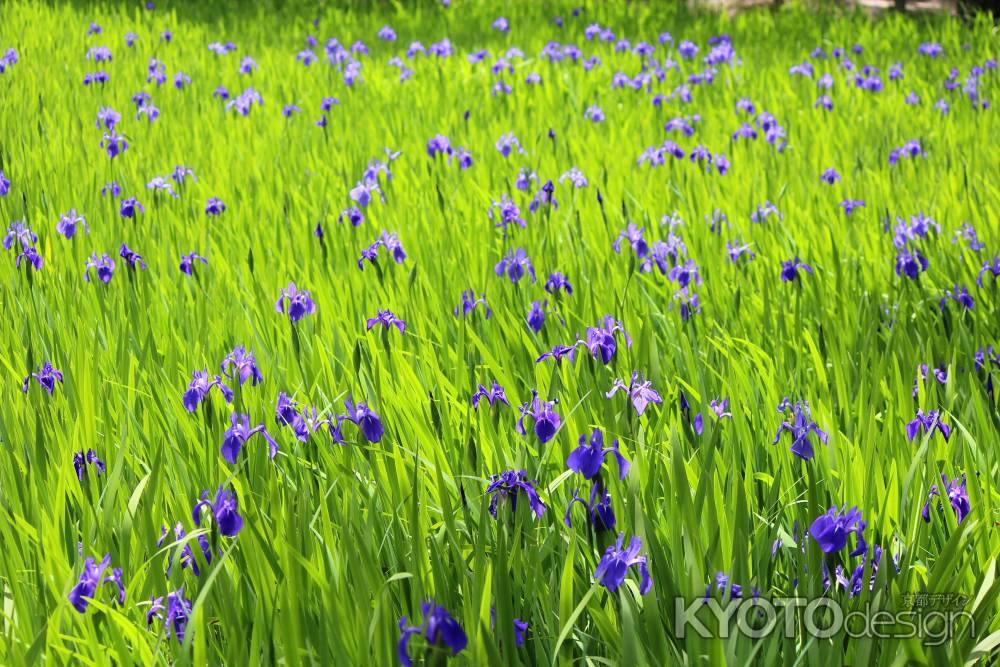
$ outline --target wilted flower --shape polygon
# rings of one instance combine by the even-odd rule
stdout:
[[[488,509],[489,513],[496,519],[498,506],[502,502],[510,501],[511,511],[515,513],[518,496],[523,493],[527,498],[531,511],[539,518],[543,515],[547,508],[540,499],[535,487],[537,483],[528,480],[526,470],[510,470],[497,475],[491,475],[489,484],[486,489],[486,494],[492,496]]]

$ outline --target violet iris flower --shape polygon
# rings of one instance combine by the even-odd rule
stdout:
[[[194,505],[192,512],[192,517],[196,526],[201,527],[202,508],[207,508],[212,517],[215,524],[219,529],[220,534],[227,537],[233,537],[237,535],[243,526],[243,519],[237,510],[237,501],[233,493],[220,486],[213,501],[209,501],[209,491],[203,491],[201,500]]]
[[[811,266],[803,262],[797,256],[792,260],[782,262],[782,268],[780,276],[782,282],[799,282],[800,278],[799,271],[800,269],[810,274],[814,274]]]
[[[904,248],[900,248],[897,254],[895,266],[895,271],[898,276],[905,276],[912,280],[917,280],[922,272],[926,271],[929,265],[928,260],[916,249],[911,252]]]
[[[496,519],[499,503],[510,501],[511,513],[515,512],[518,496],[523,493],[527,498],[530,510],[539,518],[544,514],[547,508],[539,498],[536,488],[537,482],[529,481],[525,470],[510,470],[497,475],[492,475],[485,492],[492,497],[488,509],[489,513]]]
[[[206,201],[205,213],[208,215],[217,216],[222,214],[226,209],[225,203],[220,199],[216,197],[211,197]]]
[[[791,434],[793,441],[791,447],[792,453],[807,461],[811,460],[814,455],[814,449],[808,435],[813,434],[825,445],[828,441],[828,434],[818,427],[816,423],[812,421],[808,402],[797,402],[792,404],[786,396],[776,410],[780,413],[784,413],[790,409],[792,413],[792,419],[783,421],[777,430],[772,444],[777,444],[783,432],[787,431]]]
[[[131,197],[122,200],[120,206],[120,215],[124,218],[135,218],[136,214],[145,212],[144,207],[135,197]]]
[[[988,273],[992,275],[995,284],[1000,276],[1000,255],[995,255],[992,261],[984,261],[981,269],[977,277],[977,285],[983,288],[983,277]]]
[[[961,524],[971,510],[971,506],[966,487],[966,478],[964,474],[949,481],[946,475],[942,473],[941,478],[942,482],[941,486],[936,485],[932,486],[928,499],[922,510],[922,517],[925,522],[930,522],[930,508],[933,497],[942,495],[941,488],[947,497],[956,514],[957,523]]]
[[[627,386],[623,380],[616,378],[611,388],[606,394],[606,398],[611,398],[620,390],[626,393],[631,400],[638,416],[642,415],[649,404],[662,404],[662,399],[659,393],[652,388],[652,382],[646,379],[644,375],[635,370]]]
[[[244,346],[236,346],[223,360],[220,367],[225,377],[232,381],[238,379],[241,387],[247,380],[251,380],[251,386],[255,386],[264,380],[256,364],[256,360],[253,354],[247,352]]]
[[[482,305],[485,310],[485,318],[488,319],[492,316],[492,310],[487,303],[484,293],[477,300],[475,293],[471,288],[463,291],[461,295],[461,302],[453,311],[455,317],[467,317],[470,313],[474,312],[479,305]]]
[[[644,595],[650,591],[653,585],[648,569],[647,557],[639,555],[642,545],[641,539],[637,536],[632,537],[626,550],[622,548],[624,534],[620,533],[615,545],[608,546],[594,573],[594,579],[611,592],[615,592],[623,582],[628,571],[633,566],[637,566],[641,577],[639,589],[640,594]]]
[[[491,407],[497,402],[501,402],[509,406],[509,402],[506,396],[504,388],[494,379],[491,388],[487,389],[483,384],[479,384],[475,393],[472,394],[470,402],[477,411],[481,400],[486,399]]]
[[[300,320],[305,316],[315,313],[316,307],[311,298],[310,292],[306,290],[298,290],[294,282],[290,282],[287,288],[280,289],[279,299],[275,303],[276,312],[281,313],[287,313],[291,322],[296,322]]]
[[[546,401],[540,399],[538,392],[532,390],[533,399],[523,404],[518,408],[520,415],[516,425],[516,431],[522,435],[526,434],[524,423],[525,417],[530,417],[534,422],[534,431],[542,445],[554,437],[561,424],[561,417],[553,410],[558,400]]]
[[[398,318],[389,310],[379,310],[375,317],[369,318],[366,322],[368,332],[374,327],[380,323],[386,329],[395,326],[401,334],[404,332],[406,324],[404,320]]]
[[[92,267],[94,269],[99,280],[106,284],[110,282],[115,268],[115,262],[104,252],[99,259],[95,251],[86,262],[84,275],[85,281],[90,282],[90,275],[89,271]]]
[[[57,223],[56,228],[57,232],[63,235],[66,239],[70,239],[75,235],[78,225],[82,225],[85,232],[89,235],[89,228],[83,216],[78,216],[75,209],[71,209],[70,211],[62,215]]]
[[[908,439],[911,443],[922,430],[928,436],[932,435],[936,431],[940,432],[946,443],[949,439],[952,428],[941,420],[940,411],[932,410],[925,413],[922,409],[918,409],[915,418],[907,424],[906,429]]]
[[[610,446],[605,448],[601,429],[595,427],[588,442],[586,434],[580,435],[578,447],[571,452],[566,462],[568,468],[583,475],[585,479],[590,480],[596,478],[608,454],[612,454],[618,463],[619,479],[624,479],[627,475],[630,468],[630,462],[620,453],[618,439],[614,439]]]
[[[231,464],[236,464],[238,456],[242,448],[252,436],[260,433],[267,442],[269,447],[269,456],[273,459],[279,450],[276,442],[266,429],[262,422],[251,429],[248,415],[233,412],[230,419],[231,425],[225,432],[221,450],[223,457]]]
[[[610,314],[604,317],[603,326],[588,327],[586,334],[586,340],[579,343],[585,345],[594,358],[608,365],[614,357],[617,349],[616,333],[621,331],[628,349],[632,344],[632,340],[620,321],[615,320]]]
[[[849,510],[845,508],[839,511],[836,506],[829,508],[828,512],[819,516],[810,526],[809,533],[818,544],[824,553],[836,553],[842,550],[847,544],[848,537],[851,533],[855,534],[857,542],[856,548],[848,555],[852,557],[860,555],[867,551],[867,545],[865,541],[863,532],[867,525],[857,507],[853,507]]]
[[[73,456],[73,464],[79,481],[82,482],[87,473],[86,465],[93,465],[99,478],[106,470],[106,465],[98,456],[94,449],[89,449],[86,453],[82,452],[76,452]]]
[[[466,647],[468,642],[466,634],[460,625],[443,606],[436,605],[431,599],[421,603],[421,613],[424,620],[422,626],[413,626],[407,625],[407,617],[400,618],[399,625],[401,634],[397,647],[397,654],[401,664],[405,667],[412,667],[413,663],[408,653],[408,647],[411,637],[415,635],[423,635],[429,645],[445,647],[451,651],[452,655],[456,655]]]
[[[115,599],[119,606],[124,605],[125,599],[125,589],[122,579],[122,572],[120,568],[113,568],[110,573],[105,573],[111,562],[110,552],[98,563],[91,557],[86,558],[83,571],[77,583],[70,592],[68,598],[74,609],[80,613],[85,613],[99,586],[103,584],[111,584],[117,588],[117,595]]]
[[[192,275],[193,271],[193,266],[195,261],[200,261],[205,264],[207,264],[207,259],[194,252],[187,255],[182,255],[179,267],[182,273],[189,275]]]
[[[43,389],[50,395],[53,393],[56,381],[63,382],[63,376],[62,372],[54,367],[51,362],[45,361],[35,372],[28,375],[24,378],[22,385],[22,393],[28,393],[30,380],[34,378]]]
[[[536,333],[539,333],[543,327],[546,316],[547,301],[536,301],[532,302],[531,308],[526,318],[526,321],[530,329]]]
[[[948,300],[952,300],[966,309],[970,311],[974,309],[974,300],[965,286],[955,285],[953,291],[949,292],[946,291],[939,303],[940,310],[944,312]]]
[[[511,251],[502,259],[497,263],[494,269],[497,276],[502,276],[506,274],[510,281],[515,284],[520,281],[527,270],[533,284],[536,280],[534,268],[530,259],[524,250],[520,247]]]
[[[556,295],[559,291],[561,289],[565,291],[567,295],[572,295],[573,290],[572,286],[566,277],[561,273],[555,272],[550,274],[545,284],[545,290],[551,294]]]
[[[343,421],[349,421],[357,425],[361,433],[369,443],[379,443],[384,433],[384,428],[380,417],[376,412],[363,402],[359,402],[355,405],[350,395],[345,401],[346,414],[337,416],[335,420],[328,420],[329,427],[334,443],[343,444],[345,440],[342,434],[342,425]]]
[[[131,270],[135,270],[137,267],[142,270],[146,270],[146,265],[141,255],[129,249],[127,245],[123,243],[120,248],[119,253],[120,257],[125,260],[127,267]]]
[[[163,604],[163,597],[151,598],[150,607],[146,615],[147,627],[151,625],[157,619],[163,622],[168,640],[172,633],[179,643],[183,645],[187,624],[193,611],[192,602],[184,597],[183,587],[168,594],[166,608]]]
[[[186,409],[190,412],[194,412],[200,403],[205,400],[213,387],[217,387],[228,404],[233,400],[233,391],[225,384],[220,376],[216,374],[210,381],[207,369],[192,372],[192,380],[189,384],[188,390],[183,394],[182,401]]]

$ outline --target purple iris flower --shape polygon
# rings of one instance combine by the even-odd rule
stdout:
[[[586,334],[586,341],[577,344],[584,344],[594,357],[606,365],[613,359],[617,349],[616,333],[621,331],[628,349],[632,344],[632,340],[620,321],[615,320],[610,314],[604,317],[603,325],[588,327]]]
[[[246,381],[251,380],[251,386],[255,386],[264,380],[256,364],[256,360],[253,354],[246,351],[245,346],[236,346],[222,361],[220,368],[227,379],[232,381],[238,379],[241,387]]]
[[[98,477],[106,471],[106,465],[98,456],[94,449],[89,449],[86,453],[82,452],[76,452],[73,456],[73,464],[79,481],[82,482],[87,473],[87,465],[93,465],[96,473]]]
[[[641,577],[639,589],[640,594],[644,595],[651,590],[653,583],[648,570],[647,557],[638,555],[643,545],[639,536],[632,536],[627,550],[622,548],[624,534],[620,533],[615,545],[609,546],[602,557],[594,573],[594,579],[610,591],[614,593],[623,582],[630,567],[637,566]]]
[[[629,223],[627,227],[619,233],[618,237],[613,244],[613,248],[615,252],[620,254],[621,250],[622,240],[627,241],[633,249],[637,257],[641,259],[646,257],[649,248],[647,242],[643,239],[644,231],[644,227],[638,227],[633,223]]]
[[[430,157],[433,158],[438,154],[450,155],[452,151],[449,139],[443,135],[439,134],[427,142],[427,152]]]
[[[306,290],[299,291],[294,282],[290,282],[288,287],[280,289],[279,298],[275,304],[276,313],[287,313],[292,323],[297,322],[305,316],[315,313],[316,309],[315,303],[312,301],[310,292]]]
[[[693,260],[689,260],[684,263],[673,267],[667,274],[667,278],[672,281],[677,282],[680,288],[684,289],[691,285],[700,286],[702,283],[698,266]]]
[[[833,168],[828,168],[821,174],[820,179],[821,181],[830,185],[834,184],[841,179],[840,174]]]
[[[856,548],[848,555],[852,557],[866,553],[867,547],[863,532],[867,525],[857,507],[852,507],[849,511],[846,507],[838,512],[835,506],[828,509],[827,513],[819,516],[810,526],[809,533],[818,544],[824,553],[836,553],[841,551],[847,544],[849,534],[854,532],[857,542]]]
[[[579,496],[578,491],[574,490],[566,511],[563,521],[568,528],[572,526],[571,521],[572,508],[578,503],[585,507],[591,522],[598,533],[613,530],[616,524],[616,519],[610,496],[605,486],[598,480],[592,485],[589,502]]]
[[[755,211],[751,213],[750,220],[754,223],[762,224],[772,216],[776,216],[779,220],[783,220],[783,214],[777,209],[778,208],[767,199],[765,203],[756,207]]]
[[[15,268],[20,268],[22,260],[23,260],[35,270],[40,270],[43,264],[43,259],[35,247],[29,247],[24,249],[15,257]]]
[[[608,448],[603,447],[603,434],[600,428],[595,428],[588,442],[586,434],[580,435],[578,447],[571,452],[566,462],[568,469],[583,475],[585,479],[591,480],[597,476],[608,454],[612,454],[618,463],[619,479],[624,479],[630,468],[630,462],[619,452],[619,444],[616,438]]]
[[[558,203],[554,196],[554,185],[551,180],[547,180],[534,196],[529,204],[529,209],[530,213],[535,214],[541,208],[549,209],[550,208],[558,208]]]
[[[494,379],[491,386],[488,390],[484,385],[479,384],[475,393],[472,394],[471,401],[474,408],[478,410],[479,405],[482,399],[486,399],[491,407],[497,402],[501,402],[509,406],[509,402],[506,396],[504,388]]]
[[[86,73],[83,80],[83,85],[88,86],[92,84],[106,84],[110,79],[109,74],[104,70],[92,73]]]
[[[383,231],[378,239],[362,251],[361,257],[358,261],[358,265],[359,269],[363,269],[363,264],[366,260],[373,263],[377,259],[379,248],[384,247],[389,252],[396,263],[401,263],[406,259],[406,254],[401,243],[396,235],[385,231]]]
[[[221,450],[223,457],[231,464],[236,464],[238,456],[242,448],[252,436],[260,433],[268,443],[270,458],[274,458],[278,451],[278,446],[276,442],[266,429],[262,422],[251,429],[248,415],[232,412],[230,420],[232,425],[225,431]]]
[[[51,395],[55,387],[56,381],[63,382],[63,375],[61,371],[53,367],[52,362],[46,361],[35,372],[28,375],[24,378],[22,386],[22,393],[28,393],[30,380],[34,378],[43,389]]]
[[[0,197],[5,197],[10,190],[11,182],[5,175],[1,169],[0,172]]]
[[[10,250],[15,241],[20,242],[22,249],[26,249],[38,241],[38,237],[23,221],[15,220],[10,225],[2,241],[2,245],[5,250]]]
[[[888,161],[890,165],[894,165],[902,158],[911,158],[926,155],[919,140],[910,140],[901,146],[891,150],[889,156]]]
[[[970,311],[974,309],[974,300],[965,286],[955,285],[953,291],[949,292],[945,292],[944,296],[939,303],[940,310],[944,312],[948,300],[953,300],[958,304]]]
[[[606,394],[606,398],[611,398],[620,390],[628,395],[638,416],[642,416],[649,403],[662,404],[662,399],[660,395],[652,386],[652,382],[646,379],[644,375],[635,370],[627,386],[622,379],[614,379],[612,387]]]
[[[485,310],[485,318],[488,319],[492,316],[492,310],[487,303],[484,293],[477,300],[475,293],[471,288],[463,291],[461,295],[461,302],[453,311],[455,317],[465,317],[476,310],[479,305],[482,305]]]
[[[102,197],[109,195],[113,198],[115,198],[119,196],[121,192],[121,188],[117,181],[111,181],[102,186],[100,193]]]
[[[929,368],[927,364],[919,364],[916,370],[917,371],[912,394],[914,398],[918,398],[919,388],[919,384],[921,380],[926,380],[929,372]],[[947,383],[947,367],[943,364],[933,369],[932,376],[936,379],[938,383],[943,384]],[[977,369],[982,364],[977,363]]]
[[[994,283],[995,284],[1000,276],[1000,255],[995,255],[992,261],[988,260],[983,262],[982,267],[977,276],[977,285],[983,288],[983,277],[988,273],[992,275]]]
[[[956,230],[951,243],[956,244],[960,240],[965,240],[968,244],[969,249],[977,253],[985,247],[985,244],[981,242],[975,229],[969,222],[965,222],[960,228]],[[998,259],[998,271],[1000,271],[1000,259]]]
[[[933,42],[920,43],[917,50],[918,54],[933,58],[938,58],[944,55],[943,47],[939,43]]]
[[[75,235],[78,225],[82,225],[86,233],[89,233],[89,228],[83,216],[78,216],[74,208],[62,215],[57,223],[56,228],[57,232],[65,236],[65,238],[70,239]]]
[[[807,273],[812,274],[813,270],[811,266],[803,262],[797,256],[792,260],[782,262],[782,268],[780,276],[782,282],[797,282],[800,280],[799,269]]]
[[[930,522],[930,508],[933,497],[942,495],[940,488],[942,488],[956,514],[957,523],[961,524],[971,511],[971,506],[966,487],[966,476],[956,477],[950,482],[946,475],[942,473],[941,478],[942,482],[941,487],[937,485],[932,486],[928,499],[922,510],[922,517],[925,522]]]
[[[867,206],[865,200],[844,199],[840,204],[844,209],[845,215],[849,216],[858,208]]]
[[[553,410],[558,400],[546,401],[540,399],[538,392],[533,390],[532,393],[533,397],[531,401],[526,402],[519,407],[520,416],[516,424],[516,430],[520,435],[525,435],[524,421],[527,416],[534,420],[534,431],[542,445],[554,437],[561,425],[561,417]]]
[[[726,418],[732,419],[732,413],[728,411],[729,398],[712,399],[709,405],[711,412],[715,415],[716,419],[721,421],[721,419]]]
[[[183,72],[178,72],[175,76],[173,81],[173,85],[178,89],[182,89],[191,83],[191,79],[189,75]]]
[[[574,187],[579,189],[588,187],[588,181],[585,176],[577,167],[573,166],[559,177],[559,183],[563,183],[567,179]]]
[[[540,332],[544,324],[546,316],[547,301],[536,301],[532,302],[531,308],[526,318],[526,321],[530,329],[536,333]]]
[[[160,192],[164,192],[175,198],[179,196],[174,189],[173,186],[167,178],[162,176],[157,176],[147,183],[146,188],[154,191],[154,195]]]
[[[814,449],[808,435],[813,434],[825,445],[828,441],[828,435],[812,420],[808,402],[797,402],[792,405],[786,396],[779,405],[777,411],[783,414],[790,409],[792,414],[792,419],[783,421],[777,430],[772,444],[777,444],[783,432],[789,432],[793,440],[791,447],[792,453],[807,461],[811,460],[814,456]]]
[[[895,267],[895,271],[898,276],[905,276],[913,280],[917,280],[920,274],[928,269],[929,261],[917,250],[911,252],[904,248],[898,250]]]
[[[494,220],[494,211],[497,210],[499,219],[494,227],[501,227],[505,230],[508,225],[512,224],[516,224],[523,228],[526,228],[526,222],[521,216],[520,210],[512,199],[505,192],[499,202],[493,201],[487,212],[490,220]]]
[[[550,274],[545,284],[545,289],[549,294],[557,295],[560,289],[564,290],[568,295],[572,295],[573,290],[572,286],[566,277],[561,273],[555,272]]]
[[[742,586],[735,583],[730,584],[730,577],[723,572],[717,572],[715,576],[715,582],[714,586],[716,591],[724,595],[725,590],[729,587],[729,600],[742,599]],[[710,584],[706,587],[705,601],[707,602],[711,596],[712,592],[712,585]]]
[[[398,318],[389,310],[379,310],[375,317],[369,318],[366,322],[368,332],[374,327],[380,323],[386,329],[395,326],[401,334],[404,332],[406,324],[404,320]]]
[[[738,241],[729,241],[727,244],[727,254],[731,263],[738,264],[741,258],[742,257],[746,257],[747,262],[753,261],[757,254],[748,245]]]
[[[527,270],[533,284],[536,280],[534,268],[530,259],[524,250],[520,247],[509,252],[501,261],[497,263],[494,269],[497,276],[502,276],[506,274],[510,281],[515,284],[520,281]]]
[[[151,598],[150,607],[146,615],[147,627],[151,625],[156,618],[164,623],[166,637],[170,639],[171,633],[176,637],[178,644],[183,644],[188,621],[193,612],[193,605],[191,601],[184,597],[183,587],[168,594],[166,608],[163,604],[163,597]]]
[[[498,507],[503,502],[510,501],[511,513],[515,512],[518,496],[523,493],[527,498],[531,511],[539,518],[544,514],[547,508],[538,495],[536,488],[537,483],[528,480],[526,470],[510,470],[497,475],[492,475],[485,493],[492,496],[488,509],[489,513],[496,519]]]
[[[592,105],[586,109],[584,115],[585,119],[589,120],[595,123],[605,122],[604,121],[606,117],[602,109],[597,105]]]
[[[119,607],[125,604],[125,589],[122,579],[122,570],[118,568],[113,568],[110,573],[105,573],[111,563],[111,556],[109,552],[99,564],[91,557],[86,558],[83,571],[77,583],[70,592],[68,598],[74,609],[80,613],[85,613],[99,586],[103,584],[110,584],[116,587],[117,591],[116,601]]]
[[[192,276],[194,263],[196,261],[200,261],[205,264],[207,264],[207,259],[194,252],[186,255],[182,255],[179,267],[182,273]]]
[[[141,255],[129,249],[127,245],[123,243],[120,248],[119,253],[120,257],[124,260],[128,268],[134,271],[137,267],[142,270],[146,270],[146,265]]]
[[[395,41],[397,38],[396,32],[389,26],[385,25],[378,31],[377,36],[380,39],[386,41]]]
[[[121,121],[121,115],[111,107],[101,107],[97,115],[96,125],[99,129],[103,127],[109,131],[114,129],[115,125]]]
[[[537,364],[548,358],[553,358],[556,362],[560,362],[564,357],[568,357],[572,363],[575,359],[575,355],[577,347],[580,343],[579,338],[576,343],[569,345],[558,344],[552,350],[545,352],[535,359]]]
[[[243,526],[243,517],[238,513],[237,500],[233,493],[220,486],[213,501],[209,501],[209,491],[204,491],[200,501],[195,504],[192,511],[192,517],[196,526],[201,527],[202,508],[207,508],[219,530],[220,534],[227,537],[235,537]]]
[[[182,400],[185,408],[190,412],[194,412],[200,403],[205,400],[213,387],[217,387],[227,403],[233,401],[233,391],[225,384],[220,376],[216,374],[210,381],[207,370],[192,371],[192,379],[187,390],[183,395]]]
[[[524,150],[516,136],[511,132],[507,133],[502,135],[497,141],[495,146],[497,151],[500,152],[506,159],[515,148],[519,154],[524,154]]]
[[[330,421],[329,426],[333,440],[337,445],[345,442],[341,431],[343,421],[349,421],[357,425],[365,439],[370,443],[379,443],[384,433],[384,428],[379,415],[365,403],[359,402],[355,405],[350,395],[345,401],[346,414],[338,416],[334,422]]]
[[[99,258],[95,251],[85,264],[85,270],[84,277],[86,282],[90,282],[90,268],[94,269],[99,280],[106,284],[110,282],[115,268],[115,262],[105,253]]]
[[[466,647],[468,642],[466,634],[460,625],[443,606],[436,605],[431,599],[421,603],[421,613],[424,619],[423,626],[407,626],[407,617],[400,618],[399,625],[401,634],[397,647],[397,654],[401,664],[405,667],[412,667],[413,663],[408,654],[408,645],[413,635],[423,635],[429,645],[445,647],[451,651],[452,655],[456,655]]]
[[[942,421],[939,411],[933,410],[924,413],[923,409],[918,409],[914,419],[907,424],[906,429],[908,440],[912,442],[922,430],[927,436],[931,436],[936,431],[940,432],[946,443],[949,439],[951,431],[951,427]]]
[[[222,214],[226,210],[226,206],[222,200],[216,197],[211,197],[206,201],[205,213],[208,215],[217,216]]]
[[[350,222],[352,226],[356,227],[363,223],[365,219],[363,212],[358,207],[349,207],[344,209],[338,217],[337,223],[342,225],[345,219]]]
[[[144,207],[135,197],[132,197],[121,200],[119,214],[124,218],[134,219],[138,213],[145,213]]]
[[[252,108],[255,104],[259,106],[263,104],[263,98],[254,88],[250,87],[236,97],[226,102],[226,110],[235,109],[241,115],[245,117],[248,116]]]
[[[741,138],[755,141],[758,135],[756,129],[751,125],[747,123],[743,123],[732,135],[732,140],[736,141]]]
[[[100,147],[104,148],[110,158],[113,159],[127,151],[129,145],[125,138],[117,134],[114,129],[109,132],[105,132],[100,143]]]

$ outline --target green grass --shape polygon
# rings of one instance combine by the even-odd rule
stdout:
[[[798,8],[725,16],[683,13],[671,4],[600,4],[573,20],[570,10],[457,2],[449,11],[434,3],[315,10],[307,6],[218,9],[168,4],[152,13],[130,6],[8,2],[1,11],[0,50],[16,47],[21,61],[0,76],[0,167],[14,184],[0,204],[0,223],[23,218],[38,234],[44,268],[15,271],[11,251],[0,273],[2,391],[0,477],[0,661],[4,664],[393,664],[400,616],[419,617],[420,601],[431,596],[460,620],[470,640],[455,664],[908,664],[961,664],[998,643],[997,405],[972,367],[974,351],[998,341],[997,287],[974,285],[981,262],[1000,248],[997,110],[979,111],[941,85],[950,66],[967,70],[996,55],[996,29],[986,20],[815,15]],[[876,587],[853,599],[834,587],[827,594],[848,606],[899,609],[907,593],[948,592],[969,596],[976,628],[936,648],[919,639],[673,638],[676,595],[694,600],[719,570],[765,595],[821,595],[818,545],[770,547],[836,503],[863,509],[869,541],[900,557],[898,574],[883,557]],[[620,440],[633,471],[610,487],[620,530],[641,536],[656,586],[640,597],[634,573],[615,595],[593,582],[593,572],[612,535],[591,535],[580,512],[570,530],[560,521],[573,489],[586,487],[564,464],[579,436],[597,427]],[[610,89],[613,72],[638,73],[638,58],[583,39],[583,28],[595,20],[636,42],[666,31],[701,44],[721,31],[730,33],[742,66],[721,68],[714,85],[692,87],[694,102],[653,108],[650,93]],[[254,351],[266,381],[238,392],[235,405],[274,432],[282,451],[272,462],[256,439],[237,467],[218,453],[230,410],[216,393],[193,415],[180,402],[192,370],[216,366],[236,344]],[[235,491],[246,527],[198,577],[176,565],[167,578],[159,528],[181,521],[192,535],[191,508],[201,492],[223,484]],[[702,272],[702,313],[683,323],[671,301],[675,286],[658,273],[639,273],[630,249],[615,255],[610,245],[630,220],[646,227],[647,240],[665,237],[658,220],[675,210],[687,223],[677,230]],[[387,434],[375,445],[354,438],[341,448],[319,433],[303,445],[273,422],[277,391],[334,412],[349,392],[381,413]],[[884,92],[856,90],[835,65],[834,111],[815,110],[816,82],[786,73],[817,45],[851,47],[866,47],[853,61],[883,68]],[[515,433],[515,409],[471,410],[470,394],[496,378],[515,406],[538,392],[558,400],[563,429],[545,446]],[[637,168],[639,152],[664,140],[663,122],[693,112],[703,117],[693,138],[673,138],[688,150],[701,142],[733,162],[726,176],[704,174],[687,161]],[[583,353],[573,362],[534,364],[535,356],[597,323],[607,313],[622,321],[636,342],[605,368]],[[944,229],[921,245],[931,267],[916,283],[894,275],[895,251],[881,219],[931,215]],[[808,464],[772,441],[784,395],[810,401],[814,420],[831,435]],[[81,616],[66,601],[83,568],[83,556],[111,553],[128,586],[123,608],[102,596]],[[325,59],[308,69],[292,61],[307,33],[351,43],[365,39],[364,83],[348,89]],[[367,162],[386,147],[401,151],[384,194],[357,229],[335,221]],[[527,468],[550,510],[536,521],[524,507],[488,516],[487,477],[510,468]],[[554,180],[575,164],[591,181],[585,190],[557,184],[558,211],[533,217],[512,181],[522,165]],[[196,607],[183,646],[144,623],[149,600],[182,586]],[[781,154],[764,141],[733,143],[741,96],[774,114],[787,130],[789,147]],[[971,514],[959,527],[949,507],[924,524],[919,513],[940,473],[967,474]],[[93,250],[116,255],[122,241],[143,255],[150,268],[131,277],[121,261],[110,285],[83,282],[83,263]],[[497,55],[513,44],[524,50],[510,96],[491,97],[488,63],[469,64],[465,52],[482,47]],[[612,380],[643,370],[665,399],[638,419],[622,397],[604,399]],[[447,36],[457,49],[451,60],[416,59],[413,78],[402,84],[387,60],[418,38],[425,46]],[[676,407],[682,388],[699,412],[715,397],[729,397],[734,417],[693,435]],[[101,150],[94,117],[103,104],[118,109],[131,148],[112,162]],[[382,229],[398,233],[409,257],[359,271],[355,260]],[[516,245],[528,250],[540,282],[514,285],[493,275],[493,264]],[[289,280],[312,292],[318,311],[292,327],[273,303]],[[514,194],[529,224],[504,238],[486,217],[487,206],[505,192]],[[904,428],[918,407],[941,410],[954,435],[907,441]],[[578,45],[604,62],[594,71],[537,58],[549,39]],[[425,143],[439,132],[474,154],[468,171],[427,158]],[[144,184],[182,164],[196,171],[177,199],[154,197]],[[210,95],[222,83],[235,95],[252,84],[266,101],[241,118]],[[146,215],[126,221],[99,188],[113,178],[146,206]],[[46,359],[66,374],[51,398],[35,385],[23,396],[20,379]],[[450,313],[467,287],[486,293],[495,315],[458,320]],[[151,56],[193,79],[185,90],[143,83]],[[83,88],[83,73],[101,69],[83,57],[94,44],[112,48],[108,86]],[[363,320],[388,307],[408,322],[406,335],[365,333]],[[71,455],[92,447],[108,464],[106,476],[77,481]],[[976,310],[941,314],[936,303],[957,282],[971,287]],[[91,233],[66,240],[54,232],[59,215],[72,207],[86,216]],[[779,282],[780,262],[797,255],[816,269],[799,286]],[[914,368],[921,363],[949,365],[947,384],[925,383],[913,399]],[[538,336],[523,323],[530,302],[547,297],[554,311]],[[148,90],[162,115],[154,124],[133,118],[132,94]],[[757,261],[734,268],[724,252],[731,237],[752,242]],[[888,166],[888,151],[916,137],[928,155]],[[949,238],[966,221],[987,245],[979,256]],[[541,287],[552,270],[568,275],[575,293],[553,299]],[[492,146],[508,130],[519,136],[527,154],[504,159]],[[195,250],[209,258],[192,279],[178,272],[179,255]],[[752,225],[748,215],[768,198],[785,218]],[[704,218],[716,208],[727,213],[733,230],[712,235]],[[340,97],[325,132],[313,124],[327,95]],[[917,44],[931,39],[945,46],[945,60],[917,56]],[[530,623],[526,645],[513,648],[512,617]],[[204,216],[204,200],[216,195],[229,207],[218,219]],[[219,58],[205,46],[228,39],[239,51]],[[818,180],[826,167],[837,167],[844,179],[831,188]],[[837,204],[848,196],[868,203],[848,218]],[[374,39],[385,22],[400,34],[392,46]],[[488,27],[499,12],[511,20],[509,36]],[[251,77],[236,72],[243,54],[260,64]],[[608,116],[593,125],[582,114],[596,102]],[[902,62],[905,80],[890,83],[885,71]],[[304,112],[286,121],[278,111],[294,101]],[[997,73],[986,73],[981,90],[990,100]],[[946,117],[931,107],[943,95],[952,105]],[[681,77],[674,72],[656,89],[667,94]],[[523,85],[529,71],[541,73],[542,87]],[[919,107],[902,104],[911,89],[922,98]],[[132,50],[122,40],[130,29],[141,36]],[[84,35],[93,20],[105,33]]]

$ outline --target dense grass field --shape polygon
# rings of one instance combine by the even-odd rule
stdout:
[[[1000,646],[997,385],[1000,380],[1000,163],[995,28],[988,19],[817,14],[794,5],[738,15],[691,14],[670,3],[510,4],[480,2],[216,8],[193,4],[13,2],[0,5],[0,220],[6,237],[0,265],[0,506],[0,664],[472,664],[967,664]],[[816,632],[801,608],[777,605],[776,620],[760,605],[792,596],[823,601],[818,625],[833,627],[836,614],[886,612],[882,630]],[[710,612],[727,605],[738,614],[722,624]],[[683,624],[691,605],[707,632]]]

